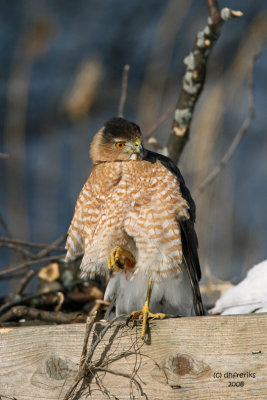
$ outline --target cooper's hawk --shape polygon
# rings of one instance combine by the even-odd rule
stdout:
[[[80,253],[84,253],[81,265],[82,275],[106,275],[110,270],[110,277],[105,294],[105,300],[115,302],[116,315],[133,313],[133,316],[144,314],[144,320],[156,313],[155,317],[164,317],[163,313],[187,316],[204,314],[198,283],[201,274],[197,250],[197,237],[194,229],[195,215],[195,206],[180,171],[170,159],[162,155],[144,149],[142,145],[142,135],[139,127],[134,123],[121,118],[112,118],[97,132],[91,143],[90,154],[94,167],[78,198],[66,246],[68,251],[65,259],[70,260]],[[144,325],[142,336],[146,330]]]

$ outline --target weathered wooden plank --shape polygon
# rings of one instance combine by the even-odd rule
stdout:
[[[147,344],[140,340],[140,327],[123,327],[119,324],[115,325],[109,330],[97,349],[94,358],[94,362],[99,361],[102,367],[134,375],[147,398],[155,400],[168,399],[198,400],[219,399],[261,400],[267,398],[267,314],[232,316],[198,317],[151,321]],[[82,347],[85,328],[84,324],[0,329],[0,396],[15,396],[18,400],[43,399],[49,400],[62,399],[70,386],[77,370]],[[104,385],[110,393],[120,399],[130,399],[131,389],[135,399],[141,398],[140,391],[135,383],[124,377],[98,371],[99,384]],[[91,398],[88,394],[88,388],[75,399],[83,399],[87,398],[96,399],[108,398],[107,394],[102,394],[96,383],[95,378],[91,378]],[[120,359],[112,363],[112,358],[121,356]],[[102,329],[104,324],[98,324],[98,329]]]

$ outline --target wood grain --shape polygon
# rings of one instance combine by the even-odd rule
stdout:
[[[116,395],[118,399],[145,398],[156,400],[167,399],[199,400],[218,399],[262,400],[267,398],[267,314],[233,316],[196,317],[155,321],[150,322],[146,344],[140,338],[140,326],[125,327],[123,323],[118,323],[109,330],[95,352],[93,362],[104,369],[131,374],[142,387],[143,397],[137,384],[125,377],[102,371],[88,378],[89,385],[74,399],[101,399],[108,398],[107,394],[102,394],[106,387],[111,397]],[[76,374],[83,344],[85,324],[66,325],[0,329],[0,396],[15,397],[19,400],[44,399],[48,400],[63,399]],[[105,322],[97,324],[95,335],[104,327]],[[103,391],[96,385],[96,377]],[[234,386],[227,386],[232,382]]]

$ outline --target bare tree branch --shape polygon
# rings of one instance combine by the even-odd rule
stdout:
[[[217,0],[207,0],[207,5],[209,13],[210,19],[211,17],[212,24],[216,25],[219,23],[221,18],[218,4]]]
[[[30,269],[19,283],[16,292],[16,294],[22,294],[26,286],[34,275],[35,275],[35,271],[34,271]]]
[[[22,319],[26,318],[35,320],[35,319],[44,321],[48,322],[64,324],[68,323],[85,322],[85,316],[82,312],[67,313],[59,312],[47,311],[25,306],[15,306],[9,310],[4,314],[0,318],[0,323],[8,322],[8,321],[16,319]]]
[[[128,77],[129,69],[130,71],[130,67],[127,63],[124,67],[122,78],[122,83],[120,99],[118,111],[118,117],[123,117],[125,104],[127,95]]]
[[[60,250],[64,250],[64,248],[51,244],[38,243],[34,243],[21,240],[17,239],[10,238],[0,237],[0,246],[3,245],[3,246],[6,245],[12,244],[26,247],[33,248],[44,248],[46,249],[59,251]],[[35,256],[34,254],[31,255]]]
[[[27,258],[32,259],[35,257],[34,254],[20,246],[13,244],[13,239],[1,238],[0,239],[0,247],[6,247],[11,249],[21,254]]]
[[[3,276],[8,275],[11,273],[16,272],[22,269],[26,268],[31,265],[35,265],[41,262],[54,261],[63,258],[63,255],[58,255],[47,257],[46,256],[50,253],[54,251],[65,251],[65,249],[58,246],[65,241],[66,237],[65,233],[62,235],[51,244],[33,243],[17,239],[13,239],[10,234],[6,226],[4,221],[0,216],[0,222],[3,226],[7,234],[9,234],[10,238],[0,237],[0,246],[5,246],[13,249],[21,254],[26,260],[22,263],[15,266],[9,266],[2,270],[0,270],[0,277]],[[34,248],[42,248],[42,250],[35,254],[23,248],[22,246]]]
[[[186,143],[189,139],[191,122],[195,106],[204,86],[206,75],[206,67],[211,51],[219,36],[221,28],[224,22],[232,18],[239,17],[243,14],[239,11],[235,11],[225,8],[219,11],[216,0],[207,0],[207,4],[210,15],[208,19],[208,23],[203,30],[198,33],[191,53],[184,59],[186,70],[183,79],[183,83],[182,90],[177,101],[171,135],[169,139],[168,148],[168,155],[176,164],[179,160],[182,152]]]
[[[0,224],[3,228],[6,234],[10,239],[12,236],[9,230],[8,229],[7,225],[3,217],[2,216],[0,212]]]
[[[248,92],[249,110],[248,115],[244,121],[241,127],[238,131],[233,140],[230,146],[220,161],[217,165],[209,174],[200,185],[193,193],[194,198],[198,197],[216,178],[219,174],[224,168],[232,157],[233,155],[247,131],[253,119],[255,114],[254,103],[254,68],[256,59],[258,58],[261,52],[262,51],[255,53],[252,57],[251,67],[249,72],[248,83]]]
[[[64,258],[65,257],[61,254],[62,255],[57,255],[40,258],[33,260],[29,260],[15,266],[10,266],[2,270],[0,270],[0,277],[7,275],[12,274],[15,272],[17,272],[31,265],[34,265],[45,262],[56,261]],[[78,258],[81,256],[79,255],[76,257]]]
[[[0,315],[1,315],[11,308],[15,306],[25,305],[29,304],[31,305],[33,301],[36,303],[35,300],[40,299],[46,299],[54,295],[57,295],[59,290],[58,289],[54,289],[47,292],[31,295],[25,296],[20,298],[4,304],[0,306]],[[77,281],[72,284],[71,284],[69,288],[66,288],[66,292],[67,292],[78,286],[82,281]],[[61,291],[63,290],[65,289],[61,289]]]
[[[145,139],[148,139],[152,134],[167,118],[171,113],[175,110],[176,106],[172,106],[168,108],[166,112],[161,115],[161,116],[151,127],[144,135]]]
[[[67,233],[64,233],[64,234],[60,236],[50,245],[49,245],[39,252],[37,253],[37,257],[42,258],[40,257],[45,257],[47,255],[52,251],[51,248],[51,247],[56,246],[56,247],[63,243],[66,239],[67,237]]]

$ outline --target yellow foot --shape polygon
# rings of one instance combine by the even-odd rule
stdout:
[[[136,261],[132,254],[128,251],[124,249],[119,246],[116,246],[111,252],[109,256],[107,261],[108,267],[109,270],[118,272],[119,271],[125,268],[128,269],[132,269],[135,265]]]
[[[152,313],[150,312],[147,300],[146,300],[145,304],[142,309],[143,310],[133,311],[131,314],[131,319],[143,319],[142,327],[142,331],[141,338],[144,339],[146,330],[147,322],[148,318],[159,319],[164,319],[166,316],[166,314],[162,313]]]

